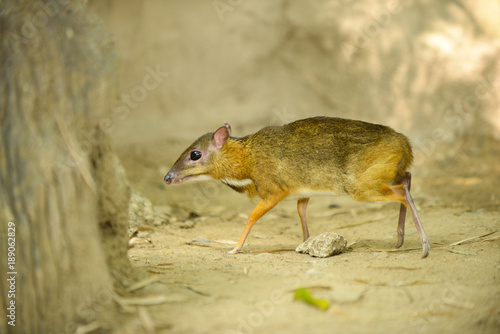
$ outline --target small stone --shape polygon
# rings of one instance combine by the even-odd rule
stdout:
[[[340,254],[346,252],[347,248],[347,242],[343,236],[336,233],[330,232],[326,232],[319,235],[310,238],[298,246],[295,251],[301,253],[309,254],[311,256],[324,258]]]
[[[212,241],[209,239],[199,237],[196,238],[195,239],[194,237],[193,242],[205,243],[209,243]]]

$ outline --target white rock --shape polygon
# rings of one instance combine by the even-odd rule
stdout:
[[[326,232],[321,234],[314,237],[311,237],[296,248],[296,252],[308,254],[315,257],[321,257],[323,258],[344,253],[347,249],[347,242],[343,236],[336,233],[330,232]]]

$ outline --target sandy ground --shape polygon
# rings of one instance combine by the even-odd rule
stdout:
[[[312,197],[308,210],[309,228],[312,235],[331,230],[343,235],[352,246],[349,252],[326,259],[315,258],[292,251],[303,239],[295,201],[284,201],[265,216],[254,227],[241,254],[233,255],[225,254],[234,246],[228,243],[239,239],[249,213],[257,203],[215,182],[167,186],[162,181],[163,175],[188,142],[170,146],[163,142],[127,144],[127,150],[118,149],[132,187],[154,202],[156,212],[168,216],[168,224],[138,224],[143,227],[138,236],[152,243],[134,246],[128,251],[132,264],[156,276],[156,282],[134,292],[138,296],[160,296],[162,303],[143,309],[142,322],[136,317],[127,324],[128,330],[140,330],[148,325],[159,333],[330,333],[334,331],[346,331],[350,333],[452,333],[498,333],[500,326],[500,259],[498,233],[452,246],[457,241],[498,231],[500,224],[498,186],[500,170],[495,161],[499,145],[489,149],[486,155],[474,156],[476,169],[459,162],[429,162],[427,168],[417,168],[425,177],[414,176],[413,195],[432,247],[429,258],[421,259],[421,243],[411,218],[408,214],[405,243],[401,251],[394,252],[399,203],[374,204],[358,203],[344,197]],[[330,300],[329,310],[322,311],[304,303],[293,300],[294,290],[301,287],[309,287],[314,296]],[[154,160],[158,151],[170,153],[163,159]]]

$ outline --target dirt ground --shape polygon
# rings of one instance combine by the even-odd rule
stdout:
[[[395,203],[375,204],[358,203],[344,197],[313,197],[308,209],[310,233],[315,235],[329,230],[343,235],[352,246],[350,252],[324,259],[315,258],[292,251],[301,242],[302,234],[294,200],[282,202],[255,225],[241,254],[226,255],[243,230],[247,216],[257,203],[216,182],[167,186],[162,181],[168,165],[183,148],[181,143],[171,148],[164,139],[157,144],[128,143],[126,152],[118,150],[133,188],[152,200],[156,212],[168,217],[167,221],[140,224],[137,236],[151,243],[134,245],[129,251],[130,262],[151,274],[156,282],[136,291],[137,296],[155,296],[161,304],[147,307],[141,323],[141,316],[127,325],[128,330],[141,329],[146,321],[158,333],[328,333],[335,331],[354,333],[384,333],[388,332],[415,333],[498,333],[500,326],[500,259],[498,233],[452,246],[455,242],[497,231],[500,226],[499,204],[500,168],[497,161],[500,145],[491,144],[486,153],[476,153],[474,167],[459,161],[430,162],[425,178],[414,172],[413,195],[432,246],[429,258],[421,259],[421,241],[408,214],[405,243],[401,251],[394,252],[399,205]],[[322,311],[304,303],[293,300],[294,289],[308,286],[315,297],[327,299],[331,303],[328,310]],[[151,156],[168,150],[168,158],[154,162]]]

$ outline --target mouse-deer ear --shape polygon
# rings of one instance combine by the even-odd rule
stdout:
[[[218,149],[221,149],[229,137],[231,133],[231,129],[230,124],[226,123],[215,132],[213,136],[213,142],[214,146]]]

